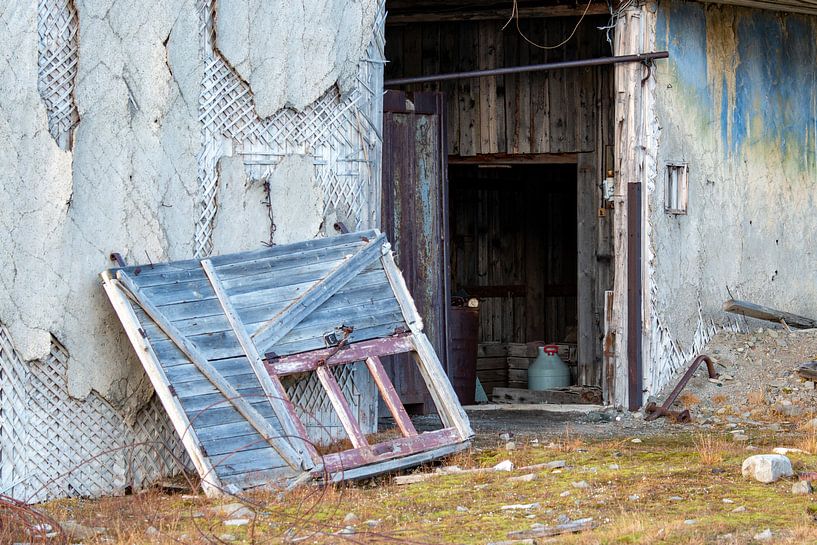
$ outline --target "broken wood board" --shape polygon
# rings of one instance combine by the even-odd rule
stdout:
[[[817,320],[744,301],[735,300],[729,299],[723,305],[723,310],[732,313],[744,316],[772,322],[781,323],[793,328],[804,329],[817,328]]]
[[[517,388],[493,388],[492,401],[496,403],[531,404],[541,403],[546,404],[589,404],[596,405],[602,403],[602,393],[600,388],[588,386],[573,386],[566,388],[562,388],[539,391]]]
[[[173,424],[200,475],[204,491],[211,496],[262,486],[293,486],[313,479],[334,481],[363,477],[423,463],[465,448],[474,434],[440,363],[422,329],[422,323],[384,236],[375,230],[203,259],[113,268],[102,273],[103,286]],[[402,437],[371,445],[338,381],[340,366],[358,364],[356,371],[369,373],[399,428]],[[412,353],[441,418],[444,428],[418,434],[378,358],[406,352]],[[314,375],[322,394],[313,399],[327,401],[353,448],[320,456],[309,435],[303,416],[311,414],[311,406],[295,406],[283,385],[281,378]]]

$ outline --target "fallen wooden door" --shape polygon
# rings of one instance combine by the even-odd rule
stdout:
[[[420,92],[409,94],[399,91],[387,91],[384,98],[384,119],[382,207],[382,230],[393,243],[398,262],[415,303],[424,320],[426,333],[449,375],[447,351],[447,330],[450,295],[448,276],[447,215],[447,164],[445,142],[444,98],[442,93]],[[424,383],[416,368],[399,359],[405,356],[394,356],[386,366],[403,402],[414,412],[427,412],[430,399],[425,390]]]

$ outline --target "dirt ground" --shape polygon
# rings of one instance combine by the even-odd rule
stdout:
[[[690,409],[695,421],[690,425],[675,424],[667,419],[645,423],[643,416],[609,409],[561,413],[538,410],[478,410],[469,412],[477,437],[471,449],[435,464],[413,470],[408,475],[433,475],[415,484],[399,484],[395,475],[325,488],[304,487],[287,493],[262,492],[221,500],[209,500],[193,488],[179,492],[159,487],[128,496],[95,500],[70,499],[35,507],[65,529],[68,543],[125,545],[223,543],[452,543],[487,544],[522,538],[516,543],[685,543],[817,543],[817,503],[813,494],[796,494],[792,488],[817,468],[817,421],[812,421],[816,391],[793,372],[799,363],[817,357],[817,333],[761,330],[746,334],[719,334],[706,349],[717,361],[721,379],[710,383],[702,369],[677,404]],[[796,475],[768,485],[741,476],[741,464],[749,455],[770,453],[776,447],[798,448],[804,451],[788,453]],[[51,531],[52,537],[42,543],[58,543],[57,528],[41,524],[42,535],[13,528],[0,509],[0,543],[29,543]],[[578,520],[584,530],[551,537],[536,536]],[[511,471],[496,471],[492,467],[507,460],[514,464]],[[434,426],[434,418],[418,418],[418,428]],[[459,468],[435,475],[443,466]],[[512,533],[533,530],[529,536]]]

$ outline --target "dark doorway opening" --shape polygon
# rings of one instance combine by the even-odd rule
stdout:
[[[539,342],[565,345],[568,363],[574,363],[573,372],[575,383],[575,357],[570,361],[570,347],[576,344],[577,314],[577,168],[575,164],[503,164],[449,165],[449,209],[451,294],[479,298],[479,338],[481,359],[477,361],[479,377],[489,395],[494,386],[528,388],[524,370],[535,348],[521,345]],[[516,370],[512,365],[491,365],[495,358],[522,358]]]

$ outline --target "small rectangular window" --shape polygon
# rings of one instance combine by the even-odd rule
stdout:
[[[688,175],[689,169],[687,164],[668,164],[667,168],[665,192],[665,211],[669,214],[676,214],[680,215],[687,214],[688,194]]]

